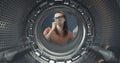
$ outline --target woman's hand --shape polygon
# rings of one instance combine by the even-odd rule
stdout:
[[[52,22],[52,30],[56,30],[55,29],[57,25],[57,22]]]

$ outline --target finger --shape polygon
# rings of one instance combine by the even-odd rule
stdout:
[[[57,25],[59,23],[55,22],[54,21],[54,25]]]

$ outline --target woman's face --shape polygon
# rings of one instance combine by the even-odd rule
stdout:
[[[54,21],[58,23],[58,25],[61,25],[59,26],[64,25],[65,19],[62,13],[56,13],[54,16]]]

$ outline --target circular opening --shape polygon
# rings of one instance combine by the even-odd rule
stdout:
[[[35,31],[37,43],[38,47],[44,52],[48,55],[48,54],[52,55],[50,54],[54,55],[58,55],[62,56],[63,54],[63,56],[68,55],[72,53],[75,53],[75,51],[77,52],[82,46],[83,42],[85,38],[86,29],[85,28],[85,22],[82,16],[79,12],[72,8],[67,6],[54,6],[52,7],[51,7],[47,9],[39,15],[36,23]],[[74,35],[74,39],[70,40],[67,41],[66,44],[59,44],[52,42],[47,39],[46,38],[44,34],[44,31],[47,30],[45,29],[49,27],[50,28],[49,31],[52,27],[52,23],[56,21],[53,20],[53,18],[55,18],[56,11],[57,12],[60,11],[64,12],[64,14],[66,17],[67,22],[68,30],[69,31]],[[58,39],[61,43],[64,39],[63,37],[57,38],[56,38],[54,34],[52,35],[54,35],[53,38],[54,39]]]

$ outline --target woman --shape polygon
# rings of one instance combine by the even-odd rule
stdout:
[[[52,22],[52,28],[48,27],[44,30],[43,35],[44,33],[45,38],[51,42],[55,43],[59,45],[65,45],[66,44],[68,40],[73,40],[74,38],[74,37],[73,33],[68,30],[67,21],[66,22],[66,17],[63,11],[59,11],[55,13],[54,18],[54,22]]]

